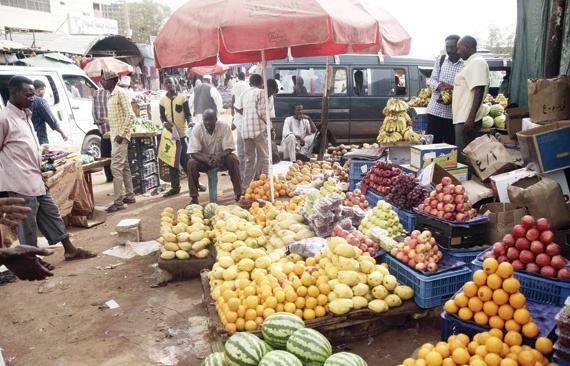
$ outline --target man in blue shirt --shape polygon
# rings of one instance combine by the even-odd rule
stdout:
[[[47,102],[43,97],[45,95],[46,87],[44,83],[40,80],[35,80],[34,83],[35,92],[34,101],[31,108],[32,114],[32,122],[40,144],[49,144],[47,133],[46,124],[50,126],[51,129],[56,131],[60,134],[64,141],[67,141],[67,137],[60,127]]]

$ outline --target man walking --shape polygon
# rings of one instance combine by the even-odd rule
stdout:
[[[261,87],[262,81],[261,75],[253,74],[250,78],[249,86],[245,81],[245,73],[241,71],[238,75],[239,80],[232,89],[232,99],[231,112],[233,117],[234,115],[233,123],[236,128],[236,150],[239,161],[241,178],[244,179],[245,171],[245,149],[242,136],[242,96],[253,87],[257,88]],[[252,85],[252,80],[254,81]]]
[[[95,125],[97,125],[100,133],[101,141],[100,145],[102,158],[111,158],[111,151],[112,143],[110,139],[103,138],[103,136],[110,131],[110,128],[108,118],[108,99],[109,93],[104,87],[96,90],[93,94],[92,113]],[[113,182],[113,177],[110,165],[106,165],[104,168],[106,178],[106,182]]]
[[[123,89],[117,86],[119,78],[116,72],[108,70],[103,70],[103,75],[102,79],[103,87],[109,92],[108,101],[108,116],[110,128],[110,138],[112,143],[111,168],[113,176],[114,192],[114,203],[105,210],[108,212],[114,212],[125,209],[124,203],[130,204],[136,202],[132,181],[128,156],[128,147],[132,129],[133,121],[135,116],[131,106],[131,102]],[[123,194],[123,187],[126,192]]]
[[[220,113],[223,109],[223,103],[222,98],[219,92],[212,84],[212,75],[203,75],[203,82],[195,87],[190,99],[189,103],[193,110],[194,115],[196,118],[196,123],[202,122],[202,114],[207,109],[212,109]]]
[[[46,124],[53,130],[57,131],[65,142],[68,138],[66,135],[61,129],[55,117],[51,111],[49,104],[44,98],[46,87],[44,83],[40,80],[35,80],[33,83],[35,90],[34,102],[31,109],[32,113],[32,122],[40,144],[49,144],[49,140],[47,135]]]
[[[487,63],[483,57],[477,53],[477,40],[471,36],[464,36],[457,42],[457,51],[459,55],[465,62],[460,71],[456,74],[454,82],[454,90],[452,107],[453,113],[453,119],[455,134],[455,144],[458,149],[458,162],[465,164],[469,164],[467,160],[462,153],[464,149],[474,138],[476,133],[482,126],[483,111],[482,106],[484,98],[488,91],[489,81],[489,68]]]
[[[44,184],[41,168],[41,146],[34,132],[29,109],[34,101],[34,88],[32,80],[22,76],[14,76],[9,81],[8,85],[10,97],[6,107],[0,111],[0,177],[0,197],[20,198],[24,200],[23,204],[31,209],[25,213],[27,219],[18,222],[17,232],[20,243],[37,247],[37,229],[47,238],[49,245],[54,245],[61,241],[64,249],[64,256],[66,260],[93,258],[95,254],[81,248],[77,248],[72,244],[60,213],[48,187]],[[55,268],[50,264],[40,259],[41,264],[49,270]]]
[[[450,35],[445,40],[446,55],[442,55],[435,63],[429,83],[429,86],[432,90],[432,96],[427,107],[428,122],[426,133],[434,136],[433,143],[447,143],[455,146],[455,132],[453,126],[453,114],[451,104],[442,104],[441,95],[444,91],[453,91],[453,86],[456,74],[462,67],[464,63],[457,52],[457,43],[460,38],[458,35]]]

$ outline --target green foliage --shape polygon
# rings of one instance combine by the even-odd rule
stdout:
[[[150,42],[149,37],[152,36],[156,36],[169,16],[171,15],[172,11],[170,7],[166,5],[157,3],[152,0],[142,0],[141,2],[129,3],[128,6],[130,27],[132,31],[132,40],[137,43],[143,43],[147,44]]]
[[[509,27],[500,28],[500,27],[494,24],[488,28],[489,33],[487,37],[481,44],[478,48],[484,48],[488,50],[492,53],[499,55],[505,55],[508,57],[512,57],[513,53],[515,37],[515,31]]]

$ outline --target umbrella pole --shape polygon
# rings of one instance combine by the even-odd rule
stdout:
[[[265,109],[266,116],[267,138],[269,157],[268,155],[269,162],[268,173],[270,180],[270,193],[269,198],[271,202],[274,202],[274,182],[272,162],[272,152],[271,129],[271,121],[269,99],[268,92],[267,79],[266,62],[264,50],[261,50],[262,62],[262,68],[264,87]]]
[[[326,56],[325,81],[325,89],[323,95],[322,107],[321,118],[321,142],[319,148],[317,159],[318,161],[322,161],[328,145],[327,140],[327,136],[329,117],[328,118],[329,108],[329,93],[331,86],[332,69],[330,70],[329,60],[329,56]]]

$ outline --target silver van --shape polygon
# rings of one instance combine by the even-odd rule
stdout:
[[[96,156],[100,158],[100,136],[99,131],[94,123],[92,115],[92,96],[94,91],[98,89],[97,85],[80,69],[76,70],[69,68],[52,68],[17,66],[0,66],[0,109],[5,107],[9,99],[8,83],[11,77],[18,75],[24,76],[32,80],[41,80],[46,86],[45,98],[50,106],[52,112],[58,121],[61,128],[68,137],[68,141],[63,141],[60,134],[47,127],[48,137],[51,145],[72,147],[82,150],[90,147]]]

